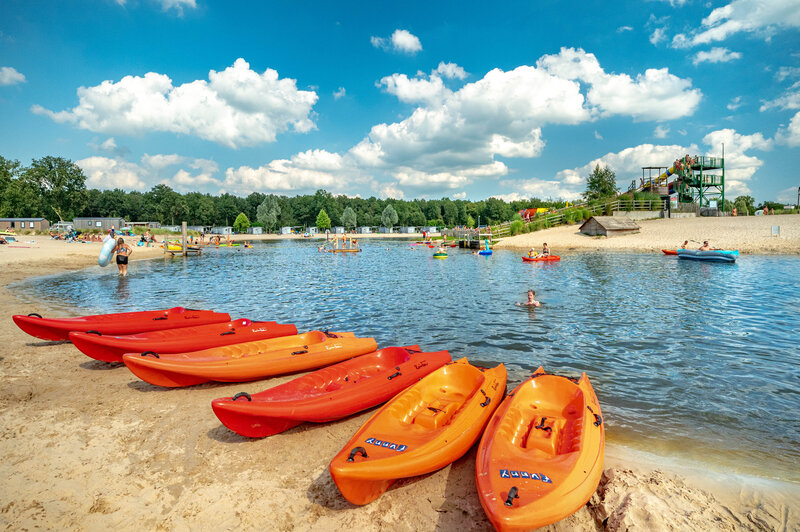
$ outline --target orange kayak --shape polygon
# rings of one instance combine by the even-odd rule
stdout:
[[[567,517],[582,507],[597,489],[603,469],[604,451],[604,428],[599,403],[585,372],[578,380],[556,375],[549,375],[540,367],[531,378],[521,384],[506,398],[490,421],[479,446],[476,462],[476,480],[481,503],[487,515],[497,530],[526,530],[542,527]]]
[[[312,331],[302,334],[235,344],[191,352],[159,354],[151,352],[125,354],[122,358],[127,367],[138,377],[152,384],[167,387],[182,387],[211,381],[232,382],[249,381],[271,376],[314,369],[377,350],[377,345],[374,338],[357,338],[353,332],[332,333],[325,331]]]
[[[560,261],[560,256],[554,255],[548,255],[546,256],[528,257],[522,256],[523,262],[543,262]]]
[[[471,366],[465,357],[455,362],[447,364],[398,395],[373,415],[356,433],[346,445],[332,460],[329,469],[338,488],[344,497],[353,504],[364,505],[376,499],[389,488],[396,479],[426,474],[446,466],[466,453],[478,438],[505,393],[506,368],[501,364],[491,370]]]
[[[35,313],[27,315],[14,315],[13,320],[23,331],[33,336],[46,340],[69,340],[69,333],[75,331],[117,335],[123,335],[177,328],[183,328],[230,321],[229,314],[203,310],[186,309],[181,306],[163,310],[118,313],[84,316],[72,318],[45,318]]]
[[[662,249],[662,252],[666,255],[677,255],[677,250],[668,250]]]
[[[447,351],[421,352],[418,345],[402,347],[387,347],[373,353],[362,355],[304,375],[276,387],[251,395],[245,392],[238,393],[233,396],[212,400],[212,409],[223,424],[238,434],[249,437],[265,437],[285,431],[306,421],[321,423],[343,418],[387,401],[406,388],[450,361],[450,356]]]

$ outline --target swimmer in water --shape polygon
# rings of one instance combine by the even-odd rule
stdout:
[[[519,306],[523,306],[540,307],[541,303],[535,299],[535,292],[533,289],[529,289],[527,293],[528,299],[526,302],[521,303],[517,302],[516,305]]]

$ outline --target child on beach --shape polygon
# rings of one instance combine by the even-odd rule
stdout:
[[[517,302],[516,305],[519,306],[525,306],[540,307],[542,304],[535,299],[535,292],[533,289],[529,289],[527,293],[528,297],[528,301],[521,303]]]
[[[126,276],[127,272],[128,259],[133,250],[130,246],[127,245],[122,237],[118,237],[117,244],[112,251],[117,254],[116,261],[119,271],[119,275]]]

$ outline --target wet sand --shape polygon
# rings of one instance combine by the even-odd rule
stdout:
[[[355,507],[341,497],[327,470],[329,461],[372,411],[326,425],[305,425],[259,441],[240,437],[221,425],[211,411],[210,400],[242,391],[256,392],[289,380],[288,376],[241,384],[207,384],[184,389],[160,389],[136,379],[124,366],[93,361],[69,344],[39,341],[17,329],[10,315],[48,310],[17,298],[7,285],[21,279],[94,265],[100,244],[41,243],[38,249],[0,249],[0,307],[6,326],[0,330],[0,446],[3,487],[0,493],[0,526],[9,530],[40,529],[85,530],[99,529],[312,530],[490,530],[475,491],[474,470],[475,448],[453,464],[435,473],[400,481],[376,501],[364,507]],[[547,530],[796,530],[800,525],[797,486],[705,472],[700,465],[693,469],[613,445],[607,448],[606,470],[598,490],[587,506]],[[136,248],[133,259],[162,254],[160,249]],[[112,265],[107,274],[116,275]]]

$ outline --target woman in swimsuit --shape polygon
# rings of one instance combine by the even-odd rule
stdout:
[[[119,275],[126,276],[127,272],[128,259],[133,250],[130,246],[127,245],[122,237],[117,239],[117,244],[113,250],[117,254],[116,261],[119,271]]]

